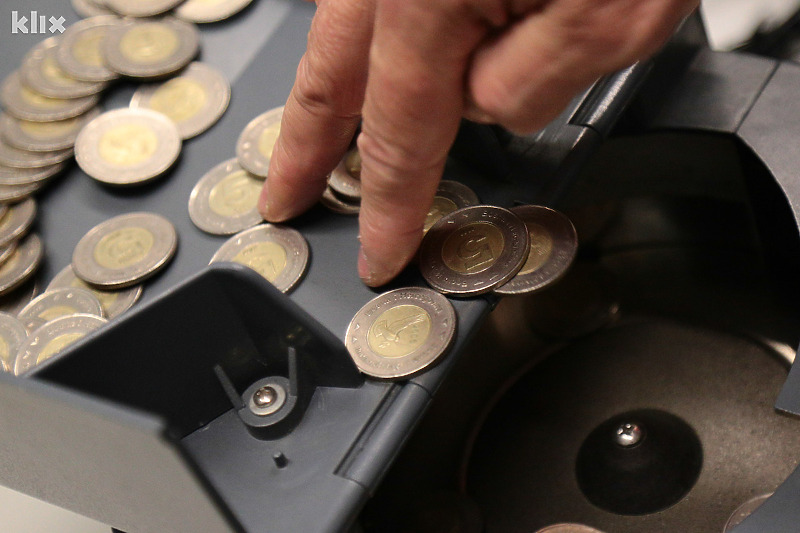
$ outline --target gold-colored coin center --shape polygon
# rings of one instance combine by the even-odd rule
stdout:
[[[442,259],[446,266],[452,270],[464,274],[477,274],[486,270],[494,264],[504,248],[504,237],[502,232],[496,225],[486,222],[473,222],[462,227],[446,238],[442,248]]]
[[[247,213],[256,208],[257,203],[263,182],[254,178],[244,170],[239,170],[230,174],[211,189],[209,196],[209,207],[217,214],[224,217],[236,217]]]
[[[276,141],[280,133],[281,126],[281,122],[279,121],[272,124],[263,130],[259,137],[258,144],[258,150],[266,158],[271,159]]]
[[[96,263],[105,268],[115,270],[122,269],[142,261],[151,250],[155,242],[155,237],[149,230],[139,227],[124,227],[107,234],[99,241],[94,250],[93,256]]]
[[[96,290],[78,278],[74,278],[70,284],[72,287],[85,289],[90,291],[98,298],[104,311],[107,315],[112,306],[119,296],[116,292],[106,291],[100,291]]]
[[[53,320],[62,316],[66,316],[74,314],[78,312],[75,308],[65,305],[60,306],[54,306],[46,309],[39,313],[38,317],[43,319],[47,322]]]
[[[360,180],[361,175],[362,161],[359,151],[356,149],[349,151],[345,159],[345,167],[348,173],[354,178]]]
[[[151,158],[158,148],[158,136],[150,127],[137,123],[128,123],[119,125],[108,130],[101,136],[98,147],[99,155],[110,164],[123,167],[137,165]]]
[[[103,56],[101,50],[101,46],[106,33],[105,28],[94,28],[83,32],[74,43],[71,49],[71,53],[74,59],[80,64],[93,67],[98,67],[103,66]]]
[[[64,137],[73,132],[76,128],[78,117],[55,122],[43,122],[43,123],[20,120],[19,122],[21,130],[28,135],[35,138],[44,140]]]
[[[60,86],[67,87],[78,85],[78,81],[68,76],[60,67],[52,55],[53,54],[47,53],[43,59],[41,65],[41,71],[43,76],[52,83],[56,84]]]
[[[25,102],[37,108],[50,109],[62,107],[65,104],[64,100],[46,97],[27,88],[22,86],[20,90],[20,96]]]
[[[146,106],[166,115],[177,123],[182,123],[198,115],[205,107],[208,99],[206,91],[203,85],[192,79],[179,77],[169,81],[157,89]]]
[[[246,247],[232,258],[233,261],[246,266],[256,271],[270,282],[274,282],[285,268],[287,264],[287,253],[283,246],[275,242],[268,241],[254,243]]]
[[[120,41],[120,50],[127,59],[135,63],[144,64],[153,64],[163,61],[171,56],[178,50],[180,43],[178,35],[169,27],[159,23],[148,23],[135,26],[127,31]]]
[[[67,333],[59,336],[47,343],[40,353],[35,364],[39,364],[53,356],[85,336],[85,333],[79,332]]]
[[[371,350],[383,357],[392,358],[404,357],[412,353],[425,343],[429,336],[432,325],[432,321],[428,313],[422,308],[416,305],[404,304],[386,310],[377,317],[370,327],[367,338]]]
[[[451,200],[447,198],[439,196],[436,196],[428,213],[424,225],[424,232],[426,232],[440,219],[446,215],[457,210],[458,206]]]
[[[10,369],[13,362],[12,357],[9,346],[5,339],[0,335],[0,366],[4,369]],[[14,358],[16,355],[14,353]]]
[[[551,235],[545,228],[538,224],[525,222],[530,235],[530,251],[526,261],[519,273],[519,275],[529,274],[541,268],[550,257],[553,250],[553,241]]]

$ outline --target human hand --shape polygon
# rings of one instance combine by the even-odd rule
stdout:
[[[303,212],[317,201],[326,187],[326,177],[342,158],[361,120],[358,148],[362,157],[359,274],[369,286],[379,286],[391,280],[412,258],[422,238],[422,229],[462,116],[483,122],[497,123],[517,133],[536,131],[553,119],[577,93],[601,76],[653,54],[671,34],[677,24],[695,8],[699,0],[319,0],[307,47],[285,108],[282,127],[258,207],[266,220],[280,223]]]

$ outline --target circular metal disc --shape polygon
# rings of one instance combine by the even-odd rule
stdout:
[[[440,219],[444,216],[462,208],[478,205],[480,202],[476,194],[467,186],[455,181],[445,180],[440,181],[440,182],[431,207],[427,215],[424,225],[423,232],[425,233]]]
[[[0,218],[0,246],[4,246],[16,240],[25,235],[35,219],[37,210],[37,206],[34,198],[27,198],[21,202],[11,205],[5,213]]]
[[[428,367],[447,351],[455,337],[456,325],[456,315],[452,305],[444,296],[428,288],[413,287],[393,290],[377,296],[358,311],[348,327],[345,338],[346,347],[360,371],[373,377],[385,379],[402,378],[415,374]]]
[[[340,162],[330,175],[328,180],[328,184],[331,189],[345,200],[358,203],[361,199],[361,183],[360,178],[361,162],[358,150],[355,148],[346,153]]]
[[[78,242],[73,253],[72,264],[75,275],[90,284],[105,288],[124,288],[138,283],[151,276],[164,267],[175,254],[177,247],[177,234],[173,224],[167,219],[154,213],[136,212],[117,216],[99,224],[92,229]]]
[[[133,17],[149,17],[167,12],[182,3],[185,0],[103,0],[106,6],[118,14]]]
[[[191,193],[188,206],[190,218],[197,227],[211,234],[222,235],[234,234],[264,221],[257,209],[257,203],[264,181],[241,168],[237,159],[233,158],[216,166],[200,179]]]
[[[0,184],[0,202],[17,202],[26,199],[42,187],[46,181],[40,181],[34,183],[23,185],[4,185]]]
[[[580,524],[570,523],[562,523],[560,524],[554,524],[538,530],[534,533],[602,533],[601,531],[591,527]]]
[[[330,210],[336,213],[346,215],[357,215],[360,211],[360,203],[348,203],[338,198],[329,186],[327,187],[320,199],[321,204]]]
[[[735,527],[740,524],[756,510],[767,500],[773,495],[770,493],[754,497],[746,501],[734,511],[726,523],[724,529],[723,533],[731,533]]]
[[[8,167],[26,169],[33,169],[51,166],[62,162],[72,157],[73,153],[73,149],[69,148],[47,152],[24,150],[11,146],[2,139],[0,139],[0,165],[4,165]]]
[[[75,275],[71,265],[68,265],[58,273],[54,277],[45,290],[50,291],[57,289],[72,287],[86,289],[93,293],[95,297],[99,300],[102,306],[104,316],[109,319],[113,319],[132,307],[141,296],[143,289],[141,284],[119,290],[104,290],[98,289],[89,285]]]
[[[41,42],[28,52],[24,58],[19,72],[25,85],[46,97],[67,99],[78,98],[96,94],[106,89],[106,82],[89,82],[77,80],[62,70],[56,58],[56,52],[59,46],[59,39],[54,36]]]
[[[107,68],[103,60],[102,44],[110,28],[116,27],[122,21],[117,16],[97,16],[80,21],[68,27],[61,38],[60,45],[56,51],[56,59],[63,71],[76,79],[92,82],[103,82],[110,81],[118,77],[117,73]]]
[[[236,150],[240,165],[253,174],[266,178],[275,142],[279,136],[283,111],[283,105],[266,112],[253,119],[245,128],[238,139]]]
[[[66,167],[66,163],[64,162],[38,168],[18,168],[10,167],[0,164],[0,185],[17,186],[23,186],[37,184],[46,180],[59,173]]]
[[[71,0],[72,7],[79,15],[85,18],[113,14],[113,12],[104,7],[94,0]]]
[[[20,285],[26,280],[31,277],[38,268],[43,256],[43,248],[42,243],[38,236],[34,234],[30,234],[19,243],[9,259],[0,266],[0,295],[5,295]]]
[[[133,96],[130,104],[131,108],[144,108],[160,112],[172,120],[177,126],[182,139],[189,139],[205,131],[215,124],[225,112],[230,102],[231,90],[229,82],[220,71],[204,63],[193,62],[180,75],[162,84],[140,87]]]
[[[48,152],[72,148],[79,133],[85,124],[98,116],[102,111],[98,108],[94,108],[85,114],[65,120],[53,122],[34,122],[18,119],[7,114],[0,114],[0,136],[9,145],[23,150]]]
[[[35,277],[34,277],[17,288],[7,293],[0,296],[0,311],[11,315],[15,317],[23,307],[35,297],[39,290],[39,286]]]
[[[425,235],[420,250],[420,269],[427,282],[435,289],[446,294],[469,296],[486,293],[508,281],[521,269],[527,258],[530,244],[529,234],[524,223],[515,215],[508,210],[492,206],[472,206],[454,212],[441,218]]]
[[[251,268],[283,292],[289,292],[301,279],[306,270],[309,258],[309,248],[304,236],[292,228],[270,224],[262,224],[237,234],[224,243],[211,259],[210,263],[225,262],[235,262]]]
[[[35,298],[24,307],[17,316],[30,333],[46,323],[61,317],[76,314],[87,314],[103,317],[103,309],[101,303],[90,291],[80,288],[69,287],[48,291]]]
[[[175,124],[162,114],[147,109],[118,109],[104,113],[85,126],[78,136],[75,147],[75,154],[78,164],[88,175],[101,182],[114,185],[127,185],[144,182],[160,175],[170,168],[177,159],[180,153],[182,142]]]
[[[567,217],[555,210],[542,206],[518,206],[510,210],[523,220],[529,232],[531,245],[527,260],[517,275],[505,284],[494,290],[499,294],[524,294],[540,290],[559,280],[568,270],[575,258],[578,247],[578,237],[575,228]]]
[[[108,322],[105,319],[97,316],[85,314],[76,314],[58,318],[45,324],[30,334],[26,341],[21,347],[15,364],[14,373],[19,376],[57,354]]]
[[[14,367],[17,354],[20,348],[26,340],[28,335],[26,330],[22,323],[15,317],[7,313],[0,312],[0,369],[9,372],[13,372]]]
[[[0,88],[0,100],[8,113],[20,119],[38,122],[47,122],[58,121],[78,116],[86,112],[97,104],[99,100],[98,94],[78,98],[68,99],[49,98],[38,93],[23,85],[18,70],[7,76]]]
[[[253,0],[188,0],[174,9],[174,14],[178,17],[184,20],[195,23],[206,23],[217,22],[228,18],[241,11],[250,4]]]
[[[174,73],[189,64],[199,51],[199,33],[194,25],[172,18],[165,18],[158,20],[125,22],[109,29],[103,45],[103,51],[107,66],[112,70],[120,74],[132,77],[152,78]]]

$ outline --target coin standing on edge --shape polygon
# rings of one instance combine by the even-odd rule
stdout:
[[[70,287],[45,292],[28,303],[18,314],[18,318],[24,325],[28,332],[32,332],[46,323],[61,317],[78,314],[88,314],[103,317],[103,308],[98,299],[89,291],[85,289]]]
[[[38,365],[54,356],[108,322],[105,319],[94,315],[76,314],[58,318],[45,324],[30,334],[19,350],[14,370],[17,376],[21,375]]]
[[[446,180],[440,182],[431,206],[427,215],[424,225],[423,233],[425,233],[442,217],[459,209],[476,205],[480,203],[476,194],[468,187],[456,181]]]
[[[283,110],[283,106],[269,110],[253,119],[244,129],[237,142],[236,151],[239,162],[242,167],[253,174],[266,178],[275,143],[280,133]]]
[[[72,265],[75,275],[90,284],[105,288],[123,288],[136,284],[153,275],[164,267],[175,254],[177,247],[177,234],[173,224],[167,219],[154,213],[136,212],[117,216],[99,224],[90,230],[76,245],[72,258]]]
[[[28,334],[21,321],[8,313],[0,312],[0,369],[9,372],[13,372],[18,351],[27,339]]]
[[[250,4],[253,0],[187,0],[174,9],[174,14],[178,17],[189,22],[198,23],[208,23],[217,22],[228,18],[238,13]]]
[[[154,78],[174,73],[189,64],[199,51],[199,33],[194,25],[174,18],[164,18],[156,20],[124,22],[110,29],[103,44],[103,51],[107,66],[117,73],[131,77]],[[125,0],[124,3],[132,5],[136,3]]]
[[[417,373],[431,365],[449,349],[455,337],[456,327],[456,315],[452,304],[441,294],[427,288],[413,287],[393,290],[382,294],[371,300],[358,311],[348,327],[345,339],[345,344],[355,363],[364,374],[383,379],[403,378]]]
[[[144,182],[162,174],[174,164],[180,154],[182,142],[175,124],[165,116],[157,112],[145,109],[132,109],[126,108],[105,112],[85,126],[78,136],[75,147],[75,154],[78,165],[91,177],[106,184],[117,185],[127,185]]]
[[[5,106],[6,112],[20,119],[36,122],[47,122],[58,121],[78,116],[88,111],[98,103],[99,99],[98,94],[78,98],[68,99],[49,98],[29,89],[23,85],[18,71],[14,71],[6,78],[0,88],[0,101]]]
[[[33,198],[27,198],[21,202],[11,205],[0,218],[0,246],[4,246],[22,237],[28,230],[34,221],[37,213],[37,204]]]
[[[309,258],[309,248],[304,236],[292,228],[270,224],[263,224],[239,233],[225,242],[213,256],[210,263],[225,262],[235,262],[251,268],[284,293],[288,292],[297,285],[305,273]]]
[[[525,223],[530,235],[530,249],[528,257],[521,270],[509,281],[495,290],[496,293],[505,295],[530,293],[542,289],[559,280],[568,270],[575,258],[578,247],[578,235],[573,225],[567,217],[555,210],[542,206],[527,205],[515,207],[510,210]]]
[[[188,206],[190,218],[197,227],[206,232],[217,235],[227,235],[234,234],[261,223],[263,219],[257,209],[257,204],[264,181],[243,170],[235,157],[218,165],[201,178],[191,192]]]
[[[61,37],[60,45],[56,51],[56,59],[63,71],[76,79],[92,82],[107,82],[117,78],[118,74],[105,66],[102,50],[102,44],[109,30],[122,22],[117,16],[105,16],[96,16],[78,22],[68,27]]]
[[[84,125],[99,115],[102,110],[95,108],[86,113],[72,118],[54,122],[34,122],[18,119],[7,114],[0,115],[0,135],[7,144],[21,150],[48,152],[72,148],[79,133]]]
[[[20,285],[33,275],[38,268],[44,253],[42,243],[38,236],[34,234],[30,234],[19,243],[9,259],[0,266],[0,295],[5,295]]]
[[[345,202],[360,202],[361,198],[361,183],[360,179],[361,165],[361,161],[358,149],[354,148],[347,152],[335,169],[331,173],[328,180],[328,184],[332,191],[342,198]]]
[[[74,287],[89,290],[101,303],[103,310],[103,316],[112,319],[120,315],[132,307],[138,300],[142,294],[143,288],[141,284],[118,290],[103,290],[95,288],[89,285],[75,275],[71,265],[67,265],[66,267],[57,273],[46,288],[45,291],[51,291],[56,289]]]
[[[193,62],[180,75],[161,84],[140,87],[133,96],[130,105],[131,109],[142,108],[157,111],[165,115],[175,123],[183,140],[197,136],[215,124],[228,108],[231,95],[231,87],[224,75],[218,70],[204,63]]]
[[[56,52],[59,47],[59,38],[50,37],[37,45],[28,52],[24,58],[19,72],[25,85],[31,89],[47,97],[66,99],[78,98],[97,94],[106,88],[106,82],[90,82],[78,80],[67,74],[61,67],[56,58]]]
[[[503,208],[479,205],[465,208],[446,215],[435,224],[424,237],[420,250],[420,269],[425,280],[435,289],[446,294],[465,296],[479,295],[493,290],[513,277],[522,267],[528,256],[530,240],[526,226],[516,215]]]

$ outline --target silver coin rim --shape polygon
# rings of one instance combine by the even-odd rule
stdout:
[[[479,205],[480,201],[476,193],[469,187],[459,182],[451,180],[441,180],[434,197],[444,198],[451,201],[455,204],[457,209]],[[424,232],[430,231],[430,228]]]
[[[354,202],[360,201],[362,197],[361,186],[361,181],[350,174],[345,165],[346,159],[353,150],[348,150],[331,173],[328,180],[328,186],[336,193]]]
[[[11,205],[6,213],[0,217],[0,221],[6,216],[11,217],[7,230],[0,230],[0,246],[4,246],[24,236],[35,220],[38,208],[36,201],[32,198],[27,198],[22,201]]]
[[[158,0],[154,1],[155,7],[148,8],[137,6],[137,2],[133,2],[130,0],[104,0],[107,7],[114,12],[127,17],[144,18],[163,14],[171,10],[182,3],[185,0]]]
[[[47,181],[40,181],[34,183],[23,185],[8,185],[0,184],[0,202],[17,202],[22,201],[28,198],[42,187]],[[10,191],[14,191],[13,194],[9,194]]]
[[[70,99],[53,99],[64,103],[60,108],[43,110],[32,106],[23,101],[20,95],[20,91],[22,87],[22,82],[19,71],[15,71],[7,76],[0,87],[0,101],[5,107],[7,113],[17,118],[34,122],[52,122],[75,117],[88,111],[99,102],[99,93],[85,97]]]
[[[14,367],[19,349],[27,339],[28,333],[21,321],[11,314],[4,312],[0,312],[0,336],[7,345],[9,350],[10,365],[0,357],[0,370],[11,373],[14,371]]]
[[[51,166],[65,161],[72,157],[74,152],[72,148],[66,148],[61,150],[47,151],[31,151],[18,148],[8,143],[0,135],[0,164],[8,167],[22,169],[36,169]]]
[[[77,280],[84,284],[90,292],[115,294],[117,298],[114,303],[112,308],[106,308],[100,300],[103,307],[104,316],[110,320],[119,316],[131,308],[140,298],[143,291],[143,285],[140,284],[117,290],[106,290],[93,287],[75,275],[71,263],[59,271],[45,288],[45,292],[61,288],[70,288],[73,280]]]
[[[278,115],[278,123],[282,120],[284,106],[279,106],[271,109],[259,115],[250,121],[244,129],[237,140],[236,151],[237,157],[241,166],[250,173],[264,178],[268,177],[268,170],[271,158],[267,158],[259,152],[257,146],[259,137],[267,125],[271,125],[275,123],[275,116]]]
[[[76,313],[69,314],[89,314],[104,317],[103,308],[97,297],[86,289],[75,287],[69,287],[52,290],[47,290],[27,303],[16,317],[22,321],[28,331],[32,332],[51,320],[45,320],[38,317],[42,312],[54,306],[63,304],[62,299],[74,298]]]
[[[105,16],[115,14],[111,11],[107,10],[103,7],[99,6],[91,0],[71,0],[71,6],[80,17],[89,18],[97,16]]]
[[[47,152],[66,149],[74,147],[75,141],[83,126],[103,112],[100,108],[96,107],[72,119],[80,119],[76,122],[77,127],[70,133],[62,137],[57,137],[49,141],[44,141],[27,135],[19,123],[23,120],[6,113],[0,114],[0,134],[8,145],[24,150],[39,152]]]
[[[19,243],[14,252],[16,254],[21,254],[20,263],[5,277],[0,279],[0,295],[5,295],[26,281],[38,268],[41,262],[43,255],[43,245],[41,239],[35,234],[29,234]]]
[[[103,52],[108,68],[117,73],[125,76],[137,78],[153,78],[175,73],[190,63],[199,52],[200,44],[200,39],[198,31],[194,25],[171,17],[152,20],[131,20],[120,24],[109,31],[103,44]],[[141,66],[126,59],[119,49],[119,44],[125,33],[134,27],[143,24],[162,24],[172,27],[178,36],[179,44],[178,49],[169,57],[157,63]]]
[[[62,162],[44,167],[36,168],[17,168],[0,165],[0,185],[7,186],[26,186],[38,184],[45,181],[59,173],[66,168],[66,162]]]
[[[357,215],[360,211],[360,204],[349,204],[336,197],[335,194],[330,187],[327,186],[320,199],[322,205],[335,213],[343,215]]]
[[[92,95],[102,92],[108,85],[104,82],[88,82],[73,78],[70,74],[64,71],[65,75],[75,81],[77,85],[66,87],[53,82],[44,76],[41,67],[44,60],[48,55],[52,55],[53,62],[63,71],[56,57],[56,52],[59,47],[60,38],[51,37],[39,43],[27,53],[23,59],[19,72],[25,85],[44,96],[60,99],[73,99]]]
[[[202,8],[198,17],[197,10],[193,14],[191,0],[187,1],[179,5],[174,9],[173,14],[183,20],[197,24],[218,22],[227,19],[241,11],[251,4],[253,0],[229,0],[216,5],[222,8],[215,10],[206,10],[206,15],[202,17]]]
[[[71,52],[73,44],[80,38],[82,33],[99,28],[106,27],[106,34],[108,29],[121,23],[121,19],[109,11],[109,14],[93,16],[82,20],[68,27],[61,37],[61,41],[56,53],[56,60],[64,71],[76,79],[91,82],[109,82],[119,77],[119,75],[104,65],[97,66],[80,63]]]
[[[189,215],[194,225],[203,231],[215,235],[232,235],[252,227],[264,221],[257,209],[257,206],[248,212],[236,217],[225,217],[213,211],[209,205],[210,194],[214,187],[234,172],[244,171],[255,180],[264,183],[260,178],[251,174],[243,169],[235,157],[219,164],[206,173],[197,183],[191,192],[188,204]]]
[[[82,314],[75,314],[58,318],[46,323],[39,328],[30,333],[26,341],[19,350],[14,369],[14,374],[20,376],[36,366],[35,362],[42,349],[33,351],[34,348],[44,345],[61,335],[73,332],[83,332],[84,336],[73,344],[80,342],[87,336],[107,323],[106,319],[94,315]],[[27,364],[26,359],[31,355],[35,356],[33,364]],[[87,322],[93,323],[91,327],[86,327]],[[69,349],[72,344],[64,348]]]

